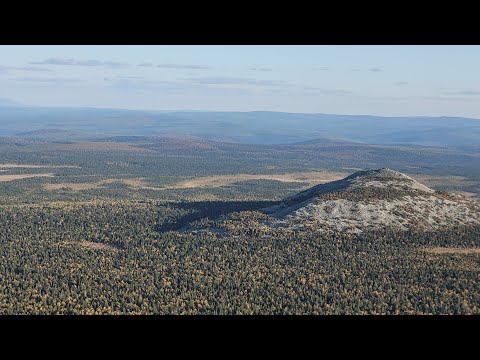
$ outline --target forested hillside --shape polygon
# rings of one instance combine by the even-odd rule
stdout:
[[[176,222],[193,211],[172,206],[117,202],[79,205],[43,207],[39,206],[2,208],[0,215],[0,244],[3,255],[0,260],[0,314],[29,313],[34,314],[371,314],[474,314],[480,311],[478,273],[480,257],[469,249],[480,246],[480,227],[457,228],[447,231],[427,233],[382,231],[347,236],[340,233],[325,235],[301,231],[292,235],[266,238],[245,229],[228,238],[211,233],[196,234],[162,230],[162,225]],[[466,249],[467,254],[434,253],[436,248]]]

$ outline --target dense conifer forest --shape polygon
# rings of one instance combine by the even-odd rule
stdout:
[[[157,143],[121,142],[122,148],[105,146],[92,150],[83,144],[64,144],[4,139],[1,143],[0,196],[0,314],[480,314],[480,256],[468,249],[480,247],[480,227],[453,227],[447,231],[435,232],[382,230],[351,234],[338,232],[322,233],[309,230],[262,232],[251,224],[263,216],[258,211],[311,186],[308,171],[352,172],[348,167],[379,167],[385,164],[434,178],[438,189],[443,189],[441,180],[450,175],[454,181],[447,184],[447,190],[478,191],[476,157],[457,166],[459,154],[449,153],[428,158],[413,150],[385,153],[374,149],[332,150],[328,152],[312,146],[244,146],[240,144],[222,144],[213,149],[167,150]],[[233,180],[217,186],[175,187],[178,183],[212,175],[232,176]],[[236,174],[289,174],[296,172],[308,174],[289,181],[261,179],[235,180]],[[185,231],[188,227],[211,224],[223,218],[242,220],[244,227],[233,221],[227,231]],[[434,252],[438,248],[465,249],[465,253]],[[13,167],[8,164],[27,165],[37,167]],[[388,193],[375,195],[388,199]]]
[[[480,311],[479,265],[480,259],[477,254],[434,254],[423,250],[430,247],[480,247],[480,228],[456,228],[446,232],[426,233],[404,232],[371,232],[358,235],[328,234],[300,231],[294,233],[265,237],[250,231],[248,224],[228,237],[209,232],[197,234],[165,230],[171,224],[182,225],[181,221],[192,220],[193,209],[155,204],[135,204],[128,202],[112,202],[78,206],[3,208],[1,213],[0,314],[314,314],[474,314]]]

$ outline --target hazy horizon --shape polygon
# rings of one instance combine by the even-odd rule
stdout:
[[[314,112],[286,111],[270,110],[251,110],[237,111],[233,110],[197,109],[157,109],[139,108],[90,106],[75,106],[35,105],[20,103],[16,102],[17,107],[38,108],[53,108],[64,109],[75,108],[107,110],[131,111],[162,112],[168,113],[183,112],[214,113],[253,113],[257,112],[259,113],[266,112],[270,113],[289,114],[287,113],[295,114],[322,115],[358,116],[366,116],[386,118],[396,118],[400,117],[411,118],[436,118],[443,117],[454,118],[456,117],[465,119],[480,120],[480,115],[479,118],[463,116],[436,115],[423,115],[409,114],[400,116],[390,115],[376,115],[365,113],[336,113]],[[5,98],[0,98],[0,109],[6,107],[1,104],[1,100],[10,100]]]
[[[477,105],[480,95],[480,73],[476,70],[480,59],[480,46],[238,46],[72,46],[0,46],[0,97],[31,106],[60,107],[81,107],[157,111],[224,111],[241,112],[260,111],[387,116],[444,116],[480,118],[480,109]]]

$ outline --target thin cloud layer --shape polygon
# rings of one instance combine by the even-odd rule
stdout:
[[[18,71],[22,71],[41,72],[51,72],[52,70],[45,68],[33,66],[23,66],[19,67],[13,66],[0,66],[0,72]]]
[[[116,67],[126,67],[130,64],[113,61],[109,61],[91,60],[93,59],[87,60],[81,60],[70,58],[50,58],[45,60],[40,61],[36,61],[30,62],[30,64],[39,65],[63,65],[78,66],[95,67],[99,66]]]
[[[10,79],[10,80],[23,83],[27,82],[31,83],[48,84],[60,84],[77,83],[82,81],[78,79],[68,78],[55,78],[33,77],[17,77],[19,78],[14,78]]]
[[[270,72],[274,70],[270,68],[264,68],[266,67],[261,68],[251,67],[253,68],[249,68],[249,70],[256,71],[266,72]]]
[[[331,89],[316,87],[312,87],[308,86],[303,88],[305,94],[323,95],[334,96],[349,96],[353,94],[351,91],[344,90],[338,89]]]
[[[184,69],[203,70],[208,70],[212,68],[209,66],[197,65],[177,64],[158,64],[157,67],[160,68],[179,69]]]
[[[251,78],[222,77],[203,77],[199,78],[192,78],[186,79],[193,83],[199,84],[216,85],[240,85],[273,86],[286,86],[288,82],[281,80],[262,80]]]
[[[369,97],[373,99],[385,101],[402,102],[406,102],[416,100],[437,102],[442,103],[448,102],[453,103],[457,102],[462,103],[478,102],[478,99],[473,96],[462,96],[458,93],[455,93],[456,97],[452,92],[448,95],[421,95],[399,96],[393,96]]]
[[[131,92],[132,91],[140,91],[144,92],[157,93],[161,92],[168,95],[179,94],[195,94],[220,96],[233,95],[251,95],[252,93],[250,89],[244,89],[228,87],[214,87],[207,84],[194,83],[183,81],[153,80],[146,80],[141,78],[129,77],[119,77],[115,78],[104,78],[104,81],[108,83],[113,88],[119,90]]]

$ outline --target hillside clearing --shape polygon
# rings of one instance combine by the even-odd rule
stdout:
[[[480,248],[460,248],[438,247],[433,247],[431,248],[424,248],[423,250],[426,252],[436,254],[480,254]]]
[[[41,177],[52,177],[55,175],[52,173],[43,173],[39,174],[26,174],[6,175],[0,175],[0,182],[7,182],[24,179],[28,178]]]
[[[313,172],[304,172],[281,174],[248,174],[226,175],[210,176],[195,178],[191,180],[183,181],[168,187],[171,188],[186,188],[209,187],[219,187],[242,181],[255,180],[274,180],[284,182],[299,182],[313,184],[317,184],[340,179],[347,175],[346,173],[319,171],[315,171]]]
[[[126,178],[108,179],[96,182],[80,183],[52,183],[44,185],[45,189],[50,190],[58,190],[65,188],[77,191],[96,189],[109,184],[116,183],[122,183],[135,188],[155,190],[184,189],[191,188],[220,187],[241,181],[256,180],[274,180],[284,182],[292,182],[307,183],[310,185],[327,182],[341,178],[346,175],[344,173],[326,172],[322,171],[320,172],[305,172],[285,174],[272,174],[268,175],[258,174],[248,174],[224,175],[200,177],[188,180],[181,181],[175,184],[162,187],[158,187],[148,186],[145,182],[145,178],[130,179]]]

